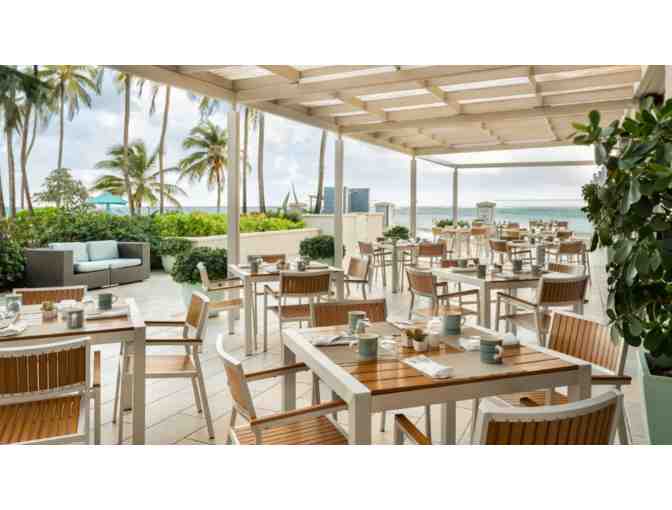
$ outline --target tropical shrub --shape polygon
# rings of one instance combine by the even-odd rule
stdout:
[[[23,279],[25,264],[25,259],[22,248],[15,240],[11,239],[0,233],[0,289],[8,289],[13,287]]]
[[[188,251],[192,249],[192,242],[186,239],[180,238],[165,238],[161,240],[159,250],[161,256],[176,256]]]
[[[332,259],[335,255],[335,250],[334,237],[330,235],[320,235],[314,237],[303,239],[300,244],[300,255],[314,260],[317,259]],[[342,251],[345,255],[345,246]]]
[[[410,233],[408,228],[404,226],[396,225],[398,226],[393,226],[387,229],[383,234],[384,237],[393,239],[397,239],[408,240]]]
[[[435,226],[441,228],[445,228],[449,227],[453,225],[453,220],[451,219],[442,219],[437,221],[436,220]]]
[[[632,346],[643,345],[653,357],[672,356],[672,252],[669,238],[672,228],[672,99],[657,107],[650,98],[644,101],[634,116],[614,121],[605,127],[600,127],[600,114],[596,111],[590,112],[587,124],[575,124],[578,133],[574,138],[575,144],[594,145],[596,163],[604,168],[601,178],[585,186],[582,193],[587,204],[583,209],[594,226],[591,251],[601,247],[607,248],[608,296],[607,313],[615,333],[620,335]]]
[[[189,213],[172,213],[155,217],[160,234],[164,237],[195,237],[221,235],[226,235],[228,228],[227,216],[223,214],[211,214],[200,212],[193,212]],[[240,216],[240,227],[241,233],[302,229],[305,225],[303,221],[284,217],[272,217],[262,214],[252,214]]]
[[[227,276],[227,251],[224,249],[219,249],[204,247],[198,247],[178,255],[171,272],[174,281],[178,283],[199,284],[201,280],[197,264],[202,261],[207,269],[209,278],[213,280],[225,279]]]

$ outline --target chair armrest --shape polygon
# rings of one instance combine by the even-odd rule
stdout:
[[[142,259],[143,263],[149,259],[149,255],[150,251],[149,244],[144,242],[118,242],[117,245],[118,245],[119,253],[120,258],[137,258]]]
[[[41,287],[64,286],[73,284],[74,266],[74,258],[73,251],[69,250],[59,250],[46,248],[32,249],[25,249],[26,265],[25,271],[26,277],[26,282],[29,287]]]
[[[631,384],[632,380],[631,376],[623,375],[620,376],[618,375],[598,374],[596,375],[592,375],[591,384],[596,385],[627,385]]]
[[[164,320],[158,319],[160,320],[144,320],[146,327],[181,327],[185,325],[185,320],[174,320],[168,319]]]
[[[404,414],[396,414],[394,418],[395,439],[400,442],[394,441],[398,444],[402,444],[404,435],[406,436],[417,445],[431,445],[431,442],[428,437],[423,434]]]
[[[201,345],[203,340],[199,338],[195,338],[163,337],[158,337],[152,338],[150,337],[145,340],[147,346],[180,345],[188,346],[189,345]]]
[[[262,430],[286,425],[302,421],[308,418],[312,418],[322,416],[343,410],[347,410],[347,404],[341,400],[338,400],[329,402],[291,411],[284,412],[265,417],[254,419],[250,421],[250,427],[254,430]]]
[[[303,362],[276,368],[253,372],[245,374],[245,377],[248,382],[282,376],[289,374],[308,370],[308,368]]]
[[[437,299],[446,299],[462,297],[476,295],[478,295],[479,291],[478,289],[472,289],[474,290],[470,290],[450,293],[442,294],[437,295]]]
[[[215,291],[230,290],[243,289],[244,287],[241,278],[230,278],[232,279],[210,281],[208,286],[207,291]]]
[[[503,293],[497,293],[497,298],[507,302],[512,305],[519,307],[534,310],[538,309],[536,304],[522,299],[518,297]]]
[[[279,292],[270,287],[268,284],[265,284],[263,290],[264,294],[269,294],[273,297],[277,299],[279,298]]]
[[[101,388],[101,351],[94,351],[94,364],[93,371],[92,384],[93,388]]]

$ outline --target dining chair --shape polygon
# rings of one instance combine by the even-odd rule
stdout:
[[[404,252],[400,262],[401,268],[399,273],[403,275],[408,267],[428,269],[436,265],[440,265],[441,261],[445,260],[448,252],[446,242],[428,243],[423,242],[418,244],[414,252]],[[402,293],[404,290],[404,279],[402,278],[400,288]]]
[[[209,298],[197,291],[192,293],[190,304],[184,320],[145,320],[146,328],[175,328],[181,330],[180,334],[171,337],[147,336],[145,341],[147,350],[159,347],[172,346],[184,348],[184,353],[166,354],[163,348],[160,354],[146,354],[146,379],[166,379],[185,378],[191,380],[197,411],[204,415],[210,439],[215,437],[199,352],[202,347],[209,307]],[[118,426],[118,444],[123,443],[124,413],[121,396],[124,395],[125,385],[129,383],[134,369],[134,354],[132,345],[122,342],[122,352],[118,369],[114,403],[113,420]]]
[[[608,325],[601,321],[563,311],[553,314],[548,346],[551,350],[583,360],[591,364],[594,369],[591,384],[598,387],[606,386],[620,391],[622,386],[631,384],[631,377],[624,374],[627,351],[627,343],[620,338],[615,340],[611,337]],[[495,405],[513,407],[536,407],[547,405],[565,404],[569,402],[567,396],[553,389],[505,395],[489,398]],[[618,431],[621,444],[631,444],[630,424],[624,409],[618,420]],[[473,442],[476,420],[479,410],[479,402],[475,399],[473,410],[471,429],[471,438]]]
[[[89,443],[91,439],[90,423],[91,401],[94,406],[94,444],[101,444],[100,352],[94,352],[92,368],[90,338],[83,338],[69,341],[56,341],[34,346],[5,348],[0,349],[0,444],[42,444]]]
[[[513,295],[501,292],[497,292],[497,299],[495,325],[495,329],[499,331],[499,322],[503,320],[507,322],[507,331],[510,325],[536,332],[538,342],[542,346],[546,347],[546,337],[549,330],[551,319],[550,307],[567,307],[572,306],[576,312],[582,314],[588,279],[586,275],[581,276],[553,277],[542,276],[539,281],[534,302],[528,301]],[[501,307],[502,303],[507,305],[507,313],[502,313]],[[514,311],[517,309],[524,310],[519,312]]]
[[[623,411],[623,394],[615,389],[593,398],[555,406],[544,406],[536,408],[513,408],[505,409],[485,405],[482,414],[482,431],[480,444],[487,445],[608,445],[613,443],[617,421]],[[415,444],[426,445],[431,444],[412,422],[403,415],[395,415],[394,444],[403,444],[405,437]]]
[[[331,286],[331,270],[322,270],[320,271],[280,271],[279,289],[274,289],[268,285],[264,285],[264,353],[268,348],[268,312],[272,313],[278,318],[281,338],[284,323],[298,322],[300,328],[303,322],[310,322],[311,315],[310,305],[323,299],[329,299]],[[269,299],[274,300],[275,304],[269,304]],[[291,299],[298,302],[287,302]],[[304,298],[307,302],[303,303]]]
[[[493,264],[496,262],[496,257],[499,257],[499,264],[503,265],[506,261],[510,261],[516,259],[521,259],[525,263],[531,263],[532,257],[531,249],[524,247],[520,247],[504,239],[490,239],[488,242],[490,249],[490,263]]]
[[[470,232],[470,239],[469,244],[473,251],[468,253],[468,255],[476,257],[481,257],[487,254],[487,250],[488,246],[487,239],[489,227],[485,226],[472,226]]]
[[[363,299],[367,300],[366,288],[370,283],[369,274],[371,263],[371,257],[366,257],[360,258],[354,256],[350,258],[347,271],[344,275],[344,281],[346,289],[346,296],[349,297],[351,293],[350,285],[361,285],[361,290]]]
[[[207,294],[213,292],[221,293],[225,294],[224,298],[210,301],[208,307],[209,313],[215,315],[224,310],[230,313],[240,310],[243,306],[243,301],[239,296],[240,291],[245,287],[239,278],[229,278],[218,280],[210,280],[208,273],[207,268],[203,262],[198,262],[197,267],[201,280],[202,288],[203,292]],[[233,326],[233,321],[228,322]],[[233,334],[233,329],[228,333]]]
[[[574,232],[573,231],[565,230],[557,230],[556,235],[557,239],[561,241],[565,241],[570,239],[574,236]]]
[[[391,261],[392,252],[383,248],[374,248],[373,243],[360,241],[359,240],[358,245],[361,257],[367,257],[371,259],[371,264],[370,268],[372,272],[369,287],[371,288],[379,272],[380,273],[382,285],[385,289],[387,279],[386,272],[388,267],[392,267],[392,259]]]
[[[580,276],[585,274],[585,270],[584,266],[576,264],[564,264],[556,262],[548,262],[546,268],[548,271],[552,272],[568,274]]]
[[[448,282],[438,282],[436,275],[429,271],[425,271],[412,268],[407,268],[406,270],[411,298],[409,306],[408,318],[411,319],[414,314],[427,317],[432,317],[438,315],[440,308],[452,308],[459,309],[460,313],[464,315],[473,315],[480,316],[480,307],[478,297],[479,293],[478,289],[454,292],[447,292]],[[452,306],[449,301],[455,299],[459,300],[468,296],[475,296],[476,311],[462,306],[467,303],[462,302],[462,305]],[[422,297],[430,300],[431,304],[431,308],[422,310],[414,310],[416,297]]]
[[[562,228],[567,229],[569,225],[569,222],[567,221],[558,221],[556,225],[557,225],[558,228]]]
[[[47,301],[56,303],[65,300],[83,301],[87,288],[85,285],[78,285],[76,286],[50,287],[28,288],[19,288],[13,289],[13,294],[22,295],[22,305],[30,305],[41,304]]]
[[[337,400],[290,411],[277,413],[261,417],[257,415],[248,383],[282,376],[307,370],[306,365],[302,363],[245,374],[240,361],[236,359],[224,350],[224,337],[220,334],[216,346],[218,354],[224,366],[228,384],[232,399],[232,407],[227,442],[231,444],[252,445],[256,444],[315,445],[348,445],[348,437],[338,424],[327,415],[347,409],[346,403],[341,400]],[[236,421],[239,416],[246,422],[245,426],[236,427]]]
[[[581,264],[584,268],[585,272],[589,277],[589,282],[591,279],[590,262],[588,253],[584,242],[579,240],[561,242],[555,246],[551,247],[546,250],[547,256],[555,262],[562,263],[562,262],[566,263]]]

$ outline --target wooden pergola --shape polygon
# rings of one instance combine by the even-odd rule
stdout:
[[[620,118],[632,107],[637,96],[660,88],[665,66],[613,65],[408,66],[398,65],[340,65],[318,66],[283,65],[114,65],[108,66],[129,74],[228,101],[233,105],[228,119],[230,167],[228,181],[229,241],[229,261],[237,264],[239,257],[239,138],[241,105],[251,105],[256,109],[332,132],[337,136],[335,147],[335,237],[337,246],[342,243],[343,181],[343,138],[352,138],[410,156],[411,231],[415,234],[415,213],[417,201],[417,157],[445,154],[572,145],[568,138],[573,131],[572,122],[584,122],[591,109],[599,110],[605,123]],[[336,264],[342,263],[338,249]]]

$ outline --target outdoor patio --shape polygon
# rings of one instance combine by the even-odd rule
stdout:
[[[188,380],[171,380],[147,381],[147,444],[210,444],[204,418],[196,411],[191,384]],[[226,313],[222,313],[219,318],[209,320],[201,358],[216,435],[215,443],[225,443],[232,404],[223,366],[215,350],[216,336],[227,331]],[[184,309],[181,303],[179,286],[164,272],[154,272],[149,280],[112,289],[117,296],[134,298],[146,320],[183,315]],[[103,351],[102,397],[102,443],[116,444],[117,427],[112,423],[112,414],[116,374],[119,357],[118,344],[98,346]],[[242,360],[246,371],[260,370],[281,366],[280,341],[277,322],[270,322],[269,352],[245,357],[241,322],[237,321],[235,335],[225,335],[227,351]],[[647,443],[647,438],[642,422],[641,389],[637,374],[636,351],[630,350],[626,366],[626,374],[633,376],[632,384],[623,388],[626,406],[632,430],[633,444]],[[603,318],[606,297],[604,268],[604,260],[600,252],[591,256],[594,284],[589,291],[589,302],[584,310],[587,316]],[[280,378],[250,383],[255,403],[260,416],[281,411]],[[405,317],[408,309],[409,293],[392,294],[389,290],[385,293],[378,283],[371,297],[386,297],[390,317]],[[462,401],[457,404],[457,436],[460,444],[468,443],[471,414],[471,401]],[[309,372],[298,374],[297,407],[311,405],[311,381]],[[394,441],[390,419],[385,433],[379,432],[380,417],[373,417],[373,443],[378,444],[390,444]],[[404,412],[424,431],[424,415],[422,407]],[[439,430],[439,410],[433,413],[433,430]],[[520,331],[520,336],[524,341],[537,342],[526,331]],[[340,413],[341,424],[347,428],[347,413]],[[130,439],[133,429],[125,426],[126,441]],[[125,419],[131,424],[130,412]],[[94,295],[102,291],[92,291]]]

